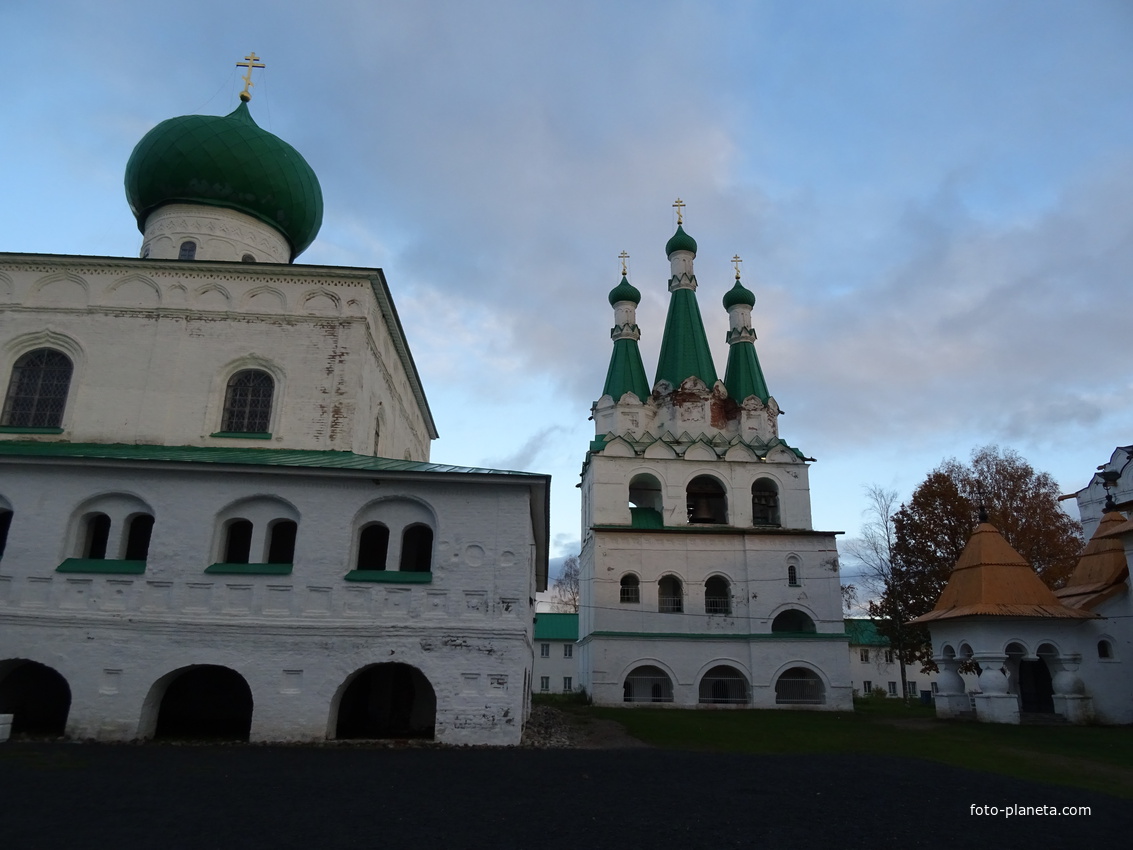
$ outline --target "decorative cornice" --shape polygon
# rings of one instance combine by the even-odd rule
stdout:
[[[696,278],[694,274],[682,272],[680,275],[675,275],[671,277],[668,283],[668,291],[673,292],[679,289],[688,289],[695,292],[698,286]]]
[[[641,335],[639,326],[635,323],[628,323],[621,325],[617,325],[612,328],[610,334],[612,340],[616,341],[620,339],[631,339],[636,341],[640,340]]]
[[[758,338],[753,328],[747,327],[742,327],[729,330],[726,336],[726,341],[729,345],[740,342],[753,342]]]

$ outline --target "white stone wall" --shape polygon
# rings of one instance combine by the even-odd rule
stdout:
[[[157,259],[178,260],[182,243],[190,240],[196,245],[194,260],[242,262],[244,256],[251,256],[248,262],[289,263],[291,258],[291,246],[279,231],[252,216],[234,210],[198,204],[166,204],[151,213],[146,220],[141,255],[142,259]]]
[[[375,454],[375,425],[381,420],[379,454],[399,459],[428,460],[432,430],[422,392],[380,272],[309,267],[5,255],[0,260],[0,308],[4,313],[0,351],[0,381],[6,390],[14,361],[25,352],[42,347],[59,348],[75,366],[61,434],[35,437],[65,441],[235,446],[347,451]],[[231,375],[244,368],[264,369],[275,381],[270,442],[209,436],[221,430],[225,388]]]
[[[391,476],[370,472],[229,468],[200,464],[44,461],[0,458],[0,499],[15,513],[0,568],[0,660],[29,659],[46,665],[65,677],[73,696],[66,732],[73,737],[124,741],[153,730],[155,685],[170,673],[193,664],[219,664],[241,673],[251,687],[254,705],[251,740],[320,740],[332,733],[335,701],[348,677],[368,665],[396,660],[421,670],[437,694],[436,738],[447,743],[518,744],[530,692],[535,555],[530,482],[473,481],[452,475]],[[435,534],[430,584],[349,582],[360,524],[378,511],[390,522],[391,544],[400,538],[397,516],[430,517]],[[81,555],[77,519],[94,504],[112,516],[111,542],[120,534],[119,515],[140,503],[156,517],[144,575],[67,574],[55,572],[62,560]],[[294,565],[291,575],[213,575],[204,569],[223,557],[220,524],[229,514],[249,517],[260,529],[272,511],[299,520]]]

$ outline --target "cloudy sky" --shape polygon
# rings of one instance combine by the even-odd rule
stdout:
[[[293,1],[5,0],[1,3],[0,251],[136,256],[141,240],[125,202],[121,177],[133,146],[155,123],[178,114],[231,112],[241,85],[235,63],[253,49],[268,67],[255,78],[253,116],[304,154],[322,181],[326,212],[321,235],[299,262],[384,268],[409,337],[439,429],[433,460],[549,472],[553,478],[552,530],[559,558],[578,550],[577,482],[610,352],[608,291],[619,281],[618,252],[628,251],[631,281],[644,293],[637,319],[651,379],[668,299],[664,245],[675,227],[674,198],[684,198],[686,230],[698,240],[698,296],[719,371],[724,371],[727,318],[719,300],[732,281],[731,255],[741,254],[768,385],[783,409],[781,436],[810,456],[815,528],[856,532],[868,483],[908,492],[940,461],[992,442],[1014,448],[1072,493],[1118,445],[1133,442],[1133,297],[1133,5],[1123,0],[668,2]]]

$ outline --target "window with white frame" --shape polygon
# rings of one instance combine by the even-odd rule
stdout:
[[[267,372],[255,369],[247,369],[234,373],[227,384],[221,428],[221,432],[240,433],[265,434],[269,432],[274,391],[274,380]]]
[[[563,645],[563,657],[568,659],[573,657],[573,645],[569,643]]]
[[[540,688],[541,692],[549,692],[550,688],[550,676],[540,676]]]
[[[563,678],[563,693],[569,693],[573,691],[572,677],[568,676]]]
[[[907,692],[908,696],[912,697],[916,697],[918,693],[917,684],[915,681],[909,681],[906,683],[907,687]]]
[[[861,663],[869,663],[870,659],[870,654],[869,649],[863,648],[859,650],[859,655]]]
[[[897,683],[894,681],[890,681],[887,683],[888,687],[888,694],[894,697],[898,695]]]
[[[872,693],[873,687],[871,680],[863,680],[863,695],[868,696]]]
[[[890,664],[894,663],[894,654],[892,650],[886,650],[884,655],[885,663]]]
[[[936,682],[932,682],[931,685],[931,691],[934,696],[938,693],[938,683]]]
[[[540,648],[540,657],[545,658],[550,658],[550,643],[541,643]]]

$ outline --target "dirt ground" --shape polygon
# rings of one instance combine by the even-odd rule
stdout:
[[[541,749],[562,748],[589,749],[638,748],[648,746],[627,733],[622,725],[617,722],[569,713],[548,705],[535,704],[525,729],[522,746]]]

